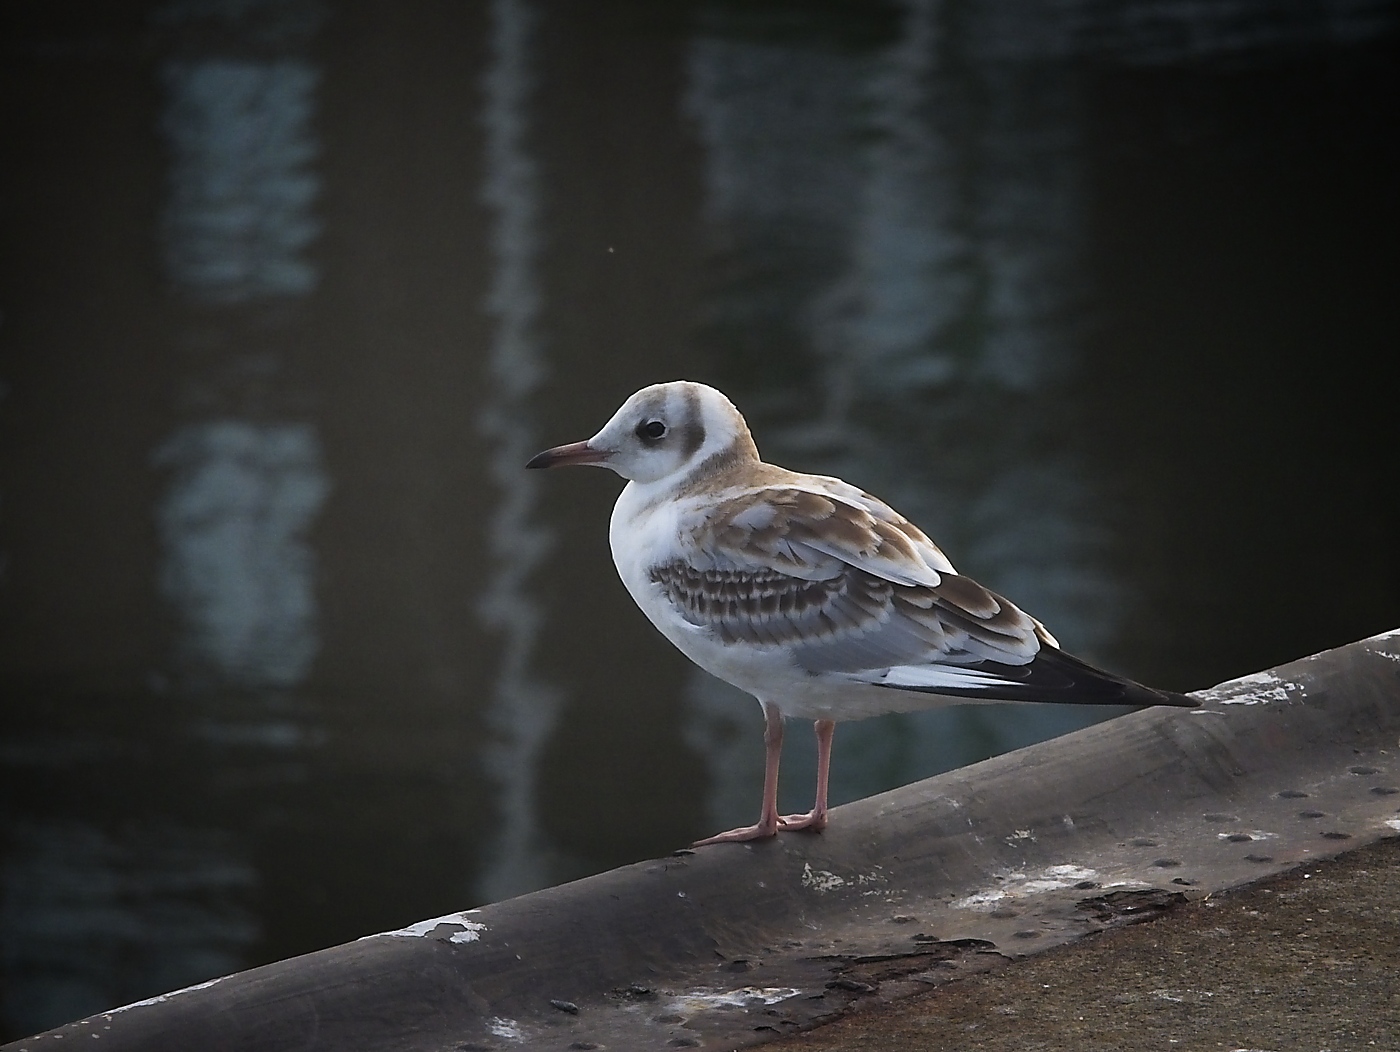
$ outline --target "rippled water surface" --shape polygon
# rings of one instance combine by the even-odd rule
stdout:
[[[1196,688],[1400,624],[1400,503],[1397,499],[1397,11],[1383,2],[1185,4],[1080,0],[1035,9],[1004,2],[582,4],[177,0],[162,4],[17,5],[0,72],[6,151],[0,329],[0,1018],[9,1037],[242,968],[655,855],[755,815],[761,778],[761,721],[754,701],[694,670],[650,629],[615,579],[605,529],[620,481],[602,472],[524,473],[539,448],[590,436],[635,387],[680,376],[716,384],[744,410],[768,459],[856,481],[924,525],[963,570],[1028,607],[1072,650],[1157,686]],[[1102,712],[985,708],[880,718],[838,729],[832,795],[847,801],[1086,724]],[[794,727],[784,770],[785,807],[808,807],[814,759],[807,732]]]

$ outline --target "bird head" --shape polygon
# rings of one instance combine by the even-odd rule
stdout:
[[[743,417],[726,396],[712,387],[689,381],[676,381],[648,386],[629,397],[602,429],[590,439],[545,450],[527,462],[526,468],[543,468],[574,464],[608,467],[624,478],[646,484],[672,478],[683,479],[716,455],[734,452],[757,459],[757,453]]]

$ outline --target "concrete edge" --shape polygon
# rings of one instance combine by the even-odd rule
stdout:
[[[99,1036],[107,1049],[429,1049],[743,1047],[835,1017],[872,998],[891,1001],[1008,957],[1025,955],[1162,909],[1173,900],[1236,886],[1400,832],[1400,634],[1400,629],[1201,691],[1203,709],[1143,711],[836,809],[827,832],[685,852],[244,972],[101,1014],[4,1046],[26,1051]]]

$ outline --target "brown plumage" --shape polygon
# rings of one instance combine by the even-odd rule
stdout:
[[[606,465],[630,480],[614,511],[610,535],[615,562],[631,595],[663,634],[700,666],[757,696],[765,710],[767,753],[763,810],[758,823],[705,842],[746,840],[796,828],[821,829],[826,823],[826,781],[834,721],[963,701],[1017,701],[1136,705],[1194,705],[1191,699],[1115,676],[1064,653],[1043,625],[1005,598],[962,575],[924,533],[882,501],[838,479],[797,473],[762,462],[744,420],[721,392],[681,380],[635,393],[593,439],[545,451],[529,463],[534,468],[569,463]],[[819,774],[816,806],[809,815],[780,817],[775,807],[783,712],[805,715],[817,721]]]

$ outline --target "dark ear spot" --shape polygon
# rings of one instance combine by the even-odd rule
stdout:
[[[686,387],[685,392],[685,404],[684,421],[681,429],[682,451],[685,458],[693,456],[702,446],[706,437],[699,393],[692,387]]]

